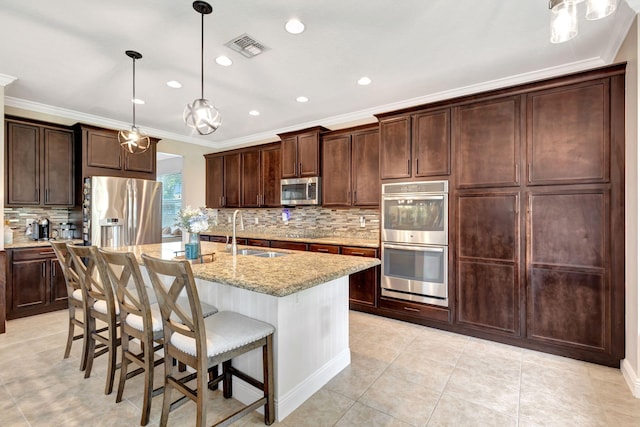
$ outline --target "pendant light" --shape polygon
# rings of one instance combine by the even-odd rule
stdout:
[[[204,99],[204,15],[212,13],[212,7],[206,1],[193,1],[193,7],[195,11],[201,14],[201,97],[186,106],[183,114],[183,118],[186,124],[195,129],[200,135],[207,135],[212,133],[220,127],[221,123],[221,116],[218,110],[206,99]]]
[[[147,151],[150,146],[150,140],[148,136],[143,134],[136,126],[135,121],[135,107],[136,103],[135,90],[135,63],[137,59],[141,59],[143,57],[139,52],[128,50],[124,53],[133,60],[133,96],[131,100],[133,107],[133,122],[130,130],[121,130],[118,134],[118,140],[121,146],[130,153],[137,154]]]
[[[550,24],[551,30],[551,35],[550,39],[551,43],[561,43],[569,40],[575,37],[578,33],[578,22],[577,5],[584,2],[585,0],[549,0],[549,7],[551,14]],[[589,20],[595,20],[603,18],[610,15],[616,10],[618,0],[586,0],[586,19]]]

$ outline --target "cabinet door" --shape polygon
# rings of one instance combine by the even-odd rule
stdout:
[[[456,109],[457,113],[455,125],[457,178],[458,187],[499,186],[518,185],[518,164],[520,156],[520,97],[511,97],[509,98],[471,104]]]
[[[40,127],[21,123],[6,122],[6,156],[7,180],[6,187],[7,191],[6,198],[7,204],[21,206],[40,204]]]
[[[380,179],[406,178],[411,177],[411,163],[410,124],[410,116],[394,118],[380,121]]]
[[[156,172],[156,142],[151,140],[149,149],[143,153],[136,154],[132,154],[123,149],[123,152],[125,161],[124,168],[125,171],[145,172],[155,176]]]
[[[609,80],[599,80],[585,84],[529,94],[527,98],[528,160],[528,170],[527,183],[534,184],[574,183],[587,182],[605,182],[609,180],[609,149],[610,145],[609,102]]]
[[[240,205],[241,190],[240,185],[241,162],[241,158],[239,153],[224,156],[224,207],[239,207]]]
[[[286,138],[282,139],[281,146],[281,158],[282,174],[282,178],[292,178],[297,176],[298,167],[297,150],[297,140],[296,136]]]
[[[260,167],[261,163],[260,154],[260,150],[255,150],[241,153],[241,169],[242,167],[241,177],[242,197],[241,206],[246,207],[255,207],[260,206],[260,198],[261,194],[260,187]]]
[[[322,156],[323,160],[322,187],[322,202],[323,206],[350,206],[352,197],[351,192],[351,137],[348,135],[338,137],[328,138],[323,140]]]
[[[380,192],[381,188],[379,175],[380,171],[379,154],[379,133],[377,129],[373,131],[354,134],[352,137],[352,189],[353,193],[352,198],[352,204],[355,206],[379,206],[380,202]]]
[[[486,329],[514,336],[520,336],[520,304],[519,255],[520,249],[519,192],[494,193],[483,193],[458,194],[456,206],[457,226],[456,291],[457,305],[456,322],[478,328]]]
[[[349,278],[349,297],[350,303],[354,303],[373,307],[376,305],[378,284],[378,277],[379,267],[375,266],[363,271],[352,274]],[[376,257],[377,253],[376,249],[351,247],[342,247],[341,251],[343,255],[349,255],[371,257]]]
[[[320,172],[320,149],[319,132],[311,132],[313,133],[302,134],[297,136],[298,162],[298,174],[300,177],[315,176],[319,176]]]
[[[30,261],[13,263],[12,268],[12,296],[11,307],[12,311],[16,312],[33,309],[47,304],[49,296],[47,292],[46,269],[47,260]]]
[[[597,189],[577,191],[534,192],[528,193],[527,237],[527,270],[528,274],[527,315],[527,337],[533,341],[607,353],[611,350],[612,324],[612,290],[610,285],[609,234],[610,227],[609,214],[610,195],[608,190]]]
[[[281,204],[280,196],[281,164],[281,149],[278,147],[271,148],[262,150],[261,155],[261,166],[262,196],[261,205],[268,207],[279,207]]]
[[[75,202],[74,195],[74,151],[73,132],[69,131],[46,128],[43,129],[44,139],[44,205],[60,205],[73,206]]]
[[[48,262],[49,262],[51,297],[51,301],[52,303],[60,301],[64,301],[68,299],[68,294],[66,286],[66,282],[59,261],[56,259],[49,259]]]
[[[413,153],[412,157],[414,166],[414,176],[419,177],[446,175],[450,175],[450,109],[442,111],[428,112],[412,116],[413,131],[412,138],[412,145]]]
[[[214,157],[206,158],[206,196],[205,203],[208,208],[220,208],[224,206],[223,201],[224,176],[223,171],[223,156]]]
[[[85,145],[86,157],[86,164],[90,167],[96,167],[122,171],[123,152],[117,139],[117,132],[113,131],[103,130],[87,129]]]

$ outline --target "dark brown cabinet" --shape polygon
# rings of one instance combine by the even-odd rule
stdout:
[[[6,172],[5,199],[6,206],[71,206],[75,205],[74,190],[75,183],[74,174],[75,169],[74,154],[74,135],[70,129],[15,119],[17,120],[6,120],[6,159],[5,168]]]
[[[491,191],[459,193],[455,204],[457,224],[456,289],[456,321],[469,327],[489,329],[499,333],[515,336],[520,336],[520,303],[521,289],[519,277],[520,253],[520,227],[519,208],[520,200],[518,192]]]
[[[320,146],[320,133],[328,129],[319,126],[312,128],[278,135],[281,139],[281,156],[282,178],[308,177],[319,176],[321,169]]]
[[[527,127],[528,131],[527,164],[527,183],[536,185],[596,182],[605,182],[609,180],[609,165],[610,135],[608,131],[609,125],[609,81],[605,79],[576,85],[531,93],[527,97]]]
[[[454,140],[457,148],[456,159],[456,172],[457,184],[458,188],[475,187],[491,187],[519,185],[519,171],[521,135],[520,104],[520,96],[514,96],[495,100],[476,102],[456,108],[455,113]]]
[[[43,248],[11,249],[7,250],[8,258],[7,289],[7,318],[11,319],[67,308],[67,293],[65,280],[57,259],[51,248]]]
[[[358,309],[362,307],[372,308],[376,306],[378,294],[379,282],[378,284],[380,267],[376,266],[363,271],[351,274],[349,278],[349,297],[350,309]],[[374,248],[348,247],[341,247],[341,253],[345,255],[371,257],[378,257],[378,251]]]
[[[151,143],[149,149],[143,153],[131,154],[120,146],[117,135],[119,131],[79,124],[75,125],[76,138],[79,142],[80,154],[82,161],[82,177],[95,176],[111,176],[137,178],[152,180],[156,180],[156,151],[157,139],[151,137]]]
[[[206,206],[210,208],[259,207],[269,207],[280,206],[280,143],[263,145],[259,148],[244,149],[205,155],[206,167]]]
[[[450,174],[451,109],[443,109],[427,110],[395,117],[380,119],[380,179],[409,178],[418,178],[434,176],[445,176]]]
[[[322,151],[323,166],[322,171],[322,204],[327,207],[372,206],[378,206],[380,195],[379,172],[379,135],[377,127],[369,127],[336,132],[323,136]]]
[[[242,172],[241,176],[242,188],[242,207],[269,207],[280,206],[280,175],[281,171],[280,162],[280,149],[279,145],[269,145],[269,146],[247,151],[241,153],[242,159]]]

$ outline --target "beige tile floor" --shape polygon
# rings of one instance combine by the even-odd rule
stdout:
[[[640,400],[633,397],[618,370],[486,341],[356,312],[350,312],[350,331],[352,364],[283,421],[273,425],[287,427],[318,426],[640,426]],[[108,396],[103,395],[105,367],[103,362],[98,363],[91,378],[85,380],[79,369],[80,344],[76,341],[70,359],[62,360],[66,331],[66,312],[62,311],[8,322],[8,333],[0,336],[0,426],[137,426],[139,421],[142,385],[140,378],[128,380],[123,403],[115,404],[115,392]],[[210,392],[207,409],[209,422],[213,422],[220,414],[232,412],[239,402],[223,399],[219,392]],[[189,426],[195,424],[194,404],[187,403],[170,415],[170,426]],[[263,425],[261,416],[255,413],[235,423],[235,427]],[[158,424],[161,399],[159,395],[153,399],[150,427]]]

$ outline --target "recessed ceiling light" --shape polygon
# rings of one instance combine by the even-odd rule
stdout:
[[[300,103],[305,103],[309,101],[310,100],[306,97],[304,96],[300,96],[296,98],[296,101]]]
[[[145,104],[145,101],[141,99],[137,98],[133,98],[132,100],[131,98],[131,102],[139,105]]]
[[[305,25],[300,21],[297,19],[290,19],[285,25],[285,27],[286,31],[292,34],[298,34],[302,33],[305,29]]]
[[[260,114],[260,112],[256,110],[251,110],[250,112],[249,110],[249,115],[254,116],[259,116]]]
[[[181,88],[182,86],[182,84],[180,82],[173,80],[166,82],[167,86],[168,86],[172,88]]]
[[[216,63],[222,66],[228,66],[232,65],[232,60],[226,56],[222,55],[220,56],[219,56],[215,59]]]
[[[357,83],[360,85],[364,85],[363,86],[371,84],[372,81],[371,80],[369,77],[364,76],[360,78]]]

